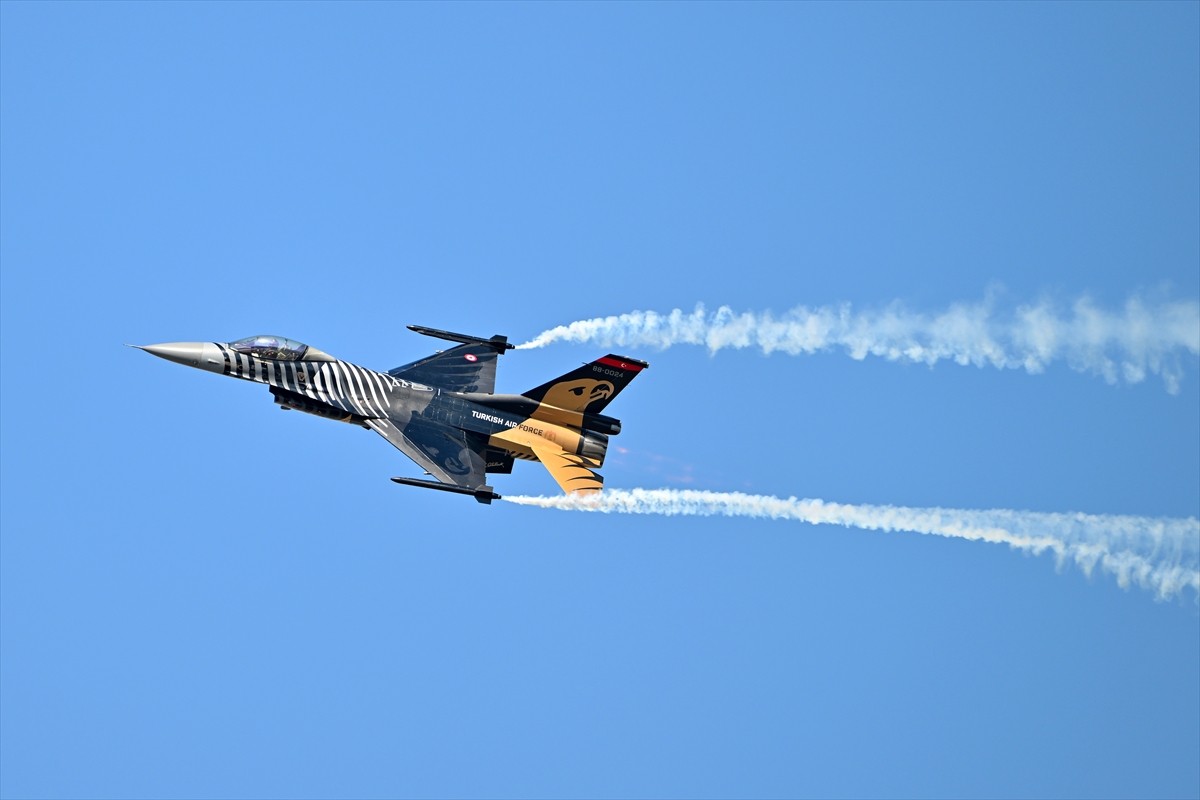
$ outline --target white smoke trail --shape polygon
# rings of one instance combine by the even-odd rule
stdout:
[[[506,502],[552,509],[613,513],[768,518],[893,532],[900,531],[1003,544],[1028,553],[1054,552],[1059,565],[1071,560],[1089,576],[1096,567],[1113,575],[1122,588],[1134,584],[1155,592],[1159,599],[1169,599],[1190,587],[1200,601],[1200,521],[1196,518],[1154,518],[1074,513],[1047,513],[1007,510],[973,510],[837,504],[816,500],[688,490],[606,490],[598,494],[548,497],[505,496]]]
[[[1152,304],[1133,296],[1119,312],[1100,309],[1084,296],[1063,313],[1049,301],[1021,306],[1010,312],[999,312],[990,296],[979,304],[959,303],[933,315],[909,311],[897,302],[881,310],[854,311],[849,304],[811,308],[799,306],[776,317],[769,312],[736,312],[725,305],[710,313],[700,304],[690,314],[678,308],[664,315],[650,310],[578,321],[544,331],[517,349],[539,348],[560,341],[620,346],[645,346],[664,349],[677,344],[703,345],[712,353],[725,348],[758,348],[766,355],[778,351],[794,356],[841,349],[857,361],[872,356],[930,365],[946,359],[962,365],[1020,368],[1040,374],[1051,362],[1062,360],[1077,371],[1099,374],[1109,383],[1139,383],[1149,374],[1160,374],[1170,394],[1178,393],[1185,355],[1200,356],[1200,302],[1180,301]]]

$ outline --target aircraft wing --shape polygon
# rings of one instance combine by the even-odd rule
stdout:
[[[566,494],[587,494],[601,491],[603,484],[603,477],[591,469],[592,462],[578,455],[568,453],[553,445],[548,443],[531,445],[538,458]]]
[[[365,423],[440,482],[472,489],[484,486],[486,479],[486,441],[459,429],[413,416],[413,420],[402,429],[387,419],[368,419]]]
[[[498,352],[494,343],[470,343],[460,345],[409,364],[389,370],[388,374],[394,377],[450,391],[494,393]]]

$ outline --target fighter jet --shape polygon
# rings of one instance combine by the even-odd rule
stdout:
[[[254,336],[231,342],[180,342],[133,346],[169,361],[267,385],[276,405],[375,431],[437,480],[394,477],[396,483],[471,495],[483,504],[502,497],[486,484],[488,473],[511,473],[515,459],[539,461],[568,495],[600,492],[604,479],[595,471],[603,465],[610,437],[621,432],[621,421],[599,413],[649,364],[633,358],[610,354],[519,395],[494,393],[497,358],[513,347],[503,335],[483,338],[412,325],[410,331],[458,343],[449,349],[383,373],[337,359],[317,348],[280,336]]]

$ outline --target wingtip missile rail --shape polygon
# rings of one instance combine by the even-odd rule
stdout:
[[[510,349],[515,349],[515,345],[508,342],[507,337],[498,335],[486,338],[457,333],[416,325],[407,325],[408,329],[420,334],[464,344],[474,344],[489,345],[495,349],[499,355]]]
[[[489,504],[494,500],[502,499],[502,496],[494,492],[492,487],[484,485],[473,489],[471,488],[414,478],[398,477],[391,477],[392,481],[398,484],[406,485],[474,496],[478,503]]]

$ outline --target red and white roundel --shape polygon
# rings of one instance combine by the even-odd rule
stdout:
[[[468,353],[463,356],[469,362],[475,362],[479,359],[476,355]]]

